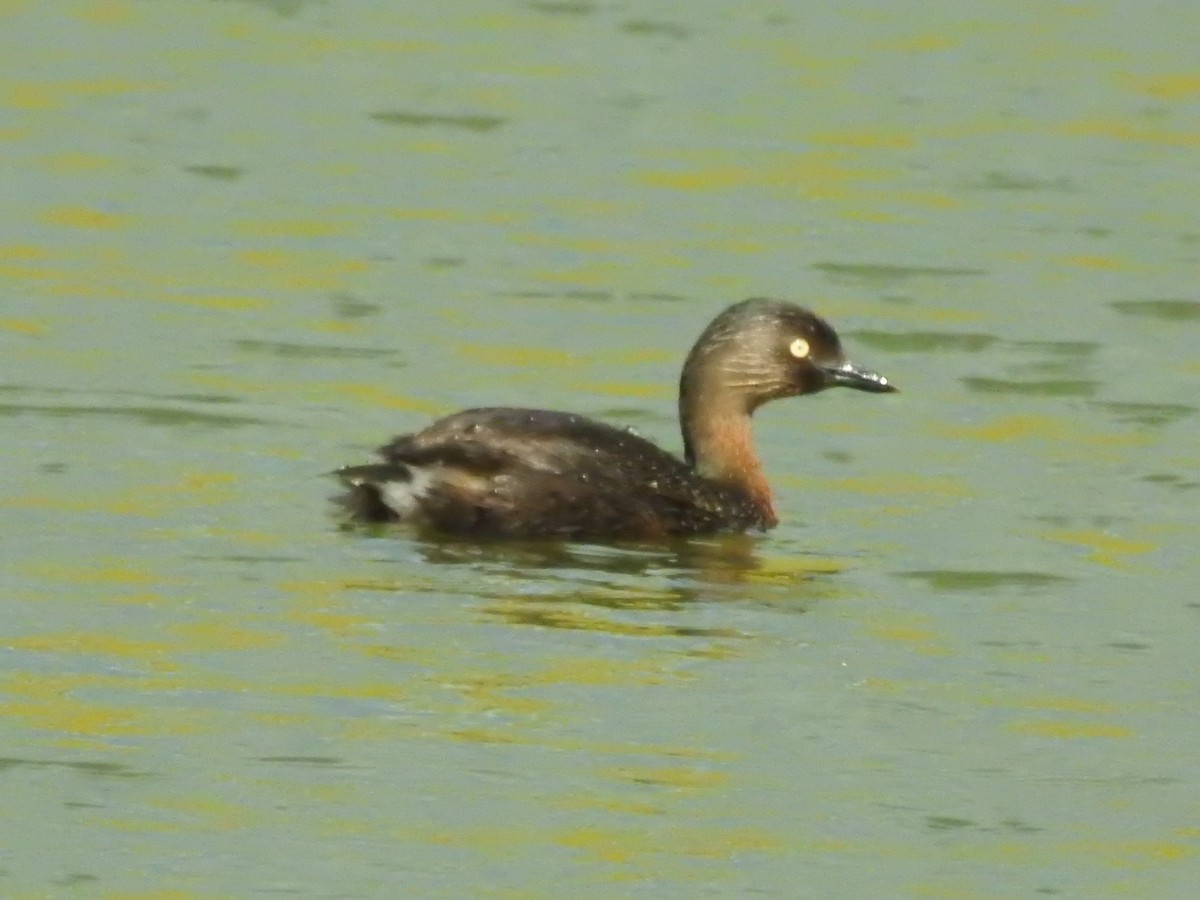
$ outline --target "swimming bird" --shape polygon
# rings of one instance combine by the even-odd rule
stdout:
[[[825,320],[803,307],[778,300],[752,299],[729,306],[708,324],[685,359],[679,386],[679,416],[683,439],[682,459],[630,431],[568,412],[508,407],[473,408],[441,418],[420,431],[395,438],[377,450],[380,462],[342,467],[334,473],[347,489],[340,501],[353,522],[404,522],[445,534],[479,538],[653,539],[667,536],[773,528],[778,521],[766,476],[753,446],[750,416],[765,402],[841,386],[878,394],[897,390],[887,378],[847,361],[837,334]]]

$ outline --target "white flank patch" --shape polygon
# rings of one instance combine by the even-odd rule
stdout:
[[[383,503],[399,515],[401,519],[410,518],[417,512],[420,504],[434,483],[435,477],[432,473],[423,469],[409,466],[410,481],[387,481],[377,485]]]

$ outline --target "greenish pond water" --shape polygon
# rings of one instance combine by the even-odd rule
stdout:
[[[7,471],[0,497],[4,613],[0,641],[0,895],[18,897],[419,897],[1191,898],[1200,872],[1198,328],[1200,8],[1193,4],[938,2],[915,4],[465,0],[456,4],[88,0],[56,4],[0,1],[0,411]],[[494,403],[566,408],[625,424],[675,449],[674,388],[683,354],[710,316],[730,301],[765,294],[811,304],[841,331],[851,357],[888,375],[904,392],[882,398],[836,391],[763,409],[755,429],[783,524],[769,535],[642,547],[461,544],[342,530],[328,510],[329,470],[452,409]]]

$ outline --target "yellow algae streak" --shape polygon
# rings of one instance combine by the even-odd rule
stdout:
[[[390,409],[417,412],[433,415],[442,412],[441,408],[430,402],[384,389],[372,384],[341,382],[332,382],[327,384],[310,385],[308,390],[326,396],[331,394],[361,405]]]
[[[1200,96],[1200,72],[1183,74],[1164,75],[1141,78],[1129,78],[1129,84],[1135,91],[1166,101],[1186,101]]]
[[[651,187],[659,187],[691,192],[725,190],[742,186],[753,182],[755,178],[752,169],[747,166],[726,166],[722,167],[701,167],[671,171],[653,171],[642,174],[637,179],[642,183]]]
[[[155,584],[177,584],[181,583],[153,575],[144,568],[135,568],[122,561],[110,561],[91,566],[72,567],[60,564],[51,565],[41,564],[22,567],[26,573],[52,581],[79,584],[102,585],[112,585],[124,587],[143,587]]]
[[[1074,255],[1062,259],[1063,262],[1069,265],[1105,271],[1127,271],[1133,268],[1129,263],[1110,256],[1090,255]]]
[[[271,282],[277,287],[285,289],[328,290],[342,287],[346,276],[359,274],[369,267],[364,260],[335,257],[311,251],[289,251],[276,249],[254,249],[238,251],[234,254],[234,261],[240,265],[256,269],[271,277]]]
[[[259,688],[262,692],[283,696],[309,698],[332,698],[366,700],[376,700],[397,703],[409,699],[410,695],[406,689],[393,682],[360,682],[345,684],[335,684],[325,681],[280,685],[270,685]]]
[[[460,343],[454,346],[454,351],[460,355],[489,366],[507,366],[518,367],[535,366],[558,367],[579,366],[584,361],[578,355],[554,348],[510,347],[481,343]]]
[[[908,643],[931,643],[937,638],[933,631],[905,626],[896,626],[874,626],[869,629],[872,634],[889,641]]]
[[[320,333],[344,335],[354,335],[366,333],[368,330],[362,323],[337,319],[326,319],[309,322],[307,326],[312,330]]]
[[[1118,712],[1118,707],[1111,703],[1086,700],[1073,697],[1051,696],[1033,696],[1004,702],[1000,705],[1026,709],[1032,709],[1057,712],[1067,712],[1100,715],[1110,715]]]
[[[622,241],[606,238],[580,238],[561,235],[551,235],[540,233],[523,233],[509,236],[509,240],[516,244],[539,247],[549,247],[558,249],[571,250],[583,253],[614,253],[644,250],[645,243],[626,240]]]
[[[55,634],[44,634],[6,639],[5,644],[11,648],[42,652],[70,653],[100,655],[145,660],[163,656],[172,648],[163,642],[131,640],[118,635],[92,632],[63,632]]]
[[[131,216],[107,213],[97,209],[85,207],[67,206],[48,209],[39,218],[48,224],[81,229],[115,229],[124,227],[131,221]]]
[[[626,266],[618,263],[608,263],[555,269],[544,269],[534,270],[531,274],[532,278],[545,283],[579,286],[600,287],[619,282],[623,276],[628,274]]]
[[[393,662],[399,662],[417,664],[424,666],[429,666],[441,657],[441,651],[430,648],[405,645],[363,645],[357,644],[352,646],[353,649],[369,657],[383,659]]]
[[[844,569],[844,564],[835,558],[801,557],[779,554],[762,556],[754,569],[744,572],[737,572],[737,577],[759,584],[791,584],[809,579],[814,576],[836,574]]]
[[[345,234],[351,230],[350,224],[343,221],[333,221],[313,219],[278,219],[276,220],[244,220],[235,222],[233,227],[236,232],[255,237],[299,237],[304,238],[333,236]]]
[[[1057,419],[1049,416],[1025,415],[1015,415],[998,419],[987,425],[962,427],[944,427],[937,430],[948,437],[997,442],[1016,440],[1026,440],[1032,438],[1053,441],[1067,440],[1074,436],[1069,428]]]
[[[156,295],[153,300],[219,311],[241,312],[262,310],[276,305],[275,301],[255,297],[217,294],[210,295],[202,294],[188,294],[167,293]]]
[[[667,624],[637,624],[612,620],[571,608],[509,601],[485,607],[480,611],[484,614],[513,624],[581,631],[592,631],[630,637],[661,637],[694,636],[694,630]],[[622,608],[657,609],[679,602],[676,597],[666,597],[657,601],[649,599],[638,602],[599,596],[595,597],[572,597],[577,601]],[[708,636],[730,638],[739,636],[737,632],[729,629],[711,629]]]
[[[0,245],[0,260],[8,260],[24,262],[43,261],[51,256],[50,251],[44,247],[34,244],[17,243]]]
[[[950,853],[951,857],[960,860],[999,860],[1010,864],[1019,861],[1025,863],[1060,863],[1065,859],[1077,858],[1092,866],[1100,865],[1115,869],[1128,870],[1165,862],[1175,862],[1195,857],[1197,849],[1169,840],[1080,840],[1031,843],[1024,841],[989,841],[980,842],[959,842]],[[1123,891],[1118,888],[1104,896],[1158,897],[1141,891]],[[989,900],[1000,895],[988,893]]]
[[[288,613],[288,618],[314,627],[334,637],[347,638],[375,632],[378,623],[376,618],[353,614],[330,612],[326,610],[298,610]]]
[[[515,696],[506,692],[522,686],[509,684],[507,676],[498,674],[455,678],[455,688],[467,709],[491,714],[502,712],[511,715],[544,716],[559,706],[554,701],[537,697]]]
[[[723,772],[685,767],[664,767],[656,768],[634,767],[618,767],[599,772],[602,776],[623,781],[688,791],[707,790],[725,786],[729,781],[729,776]]]
[[[116,166],[116,161],[112,158],[99,155],[79,152],[65,152],[40,158],[40,163],[47,169],[56,174],[91,174]]]
[[[814,133],[806,137],[811,143],[857,149],[902,150],[912,149],[916,144],[915,139],[908,133],[892,130],[864,129],[859,128]]]
[[[465,823],[449,831],[434,831],[424,828],[415,833],[409,833],[410,826],[393,831],[395,837],[406,842],[416,840],[443,846],[465,847],[480,853],[490,854],[498,858],[509,857],[513,848],[522,845],[535,844],[540,847],[545,844],[544,836],[519,823],[511,822],[501,827],[470,826]],[[487,896],[497,897],[497,890],[487,890]],[[530,898],[537,895],[531,893],[517,895]]]
[[[99,25],[127,25],[133,17],[133,5],[127,0],[99,0],[99,1],[72,12],[73,16],[84,21]]]
[[[1134,568],[1121,557],[1146,554],[1158,549],[1158,544],[1147,541],[1130,540],[1113,536],[1098,530],[1082,530],[1080,531],[1057,531],[1045,532],[1042,536],[1055,541],[1077,545],[1091,549],[1086,559],[1111,568],[1124,569]]]
[[[1100,723],[1071,722],[1058,720],[1041,720],[1011,723],[1008,727],[1012,731],[1021,734],[1064,740],[1070,740],[1094,738],[1119,739],[1132,737],[1134,732],[1126,727]]]
[[[175,666],[166,664],[164,657],[175,651],[252,650],[276,645],[284,639],[278,634],[238,627],[223,621],[211,621],[174,625],[169,631],[180,640],[174,643],[130,639],[119,635],[100,632],[65,632],[24,636],[7,639],[8,646],[38,652],[69,653],[119,657],[144,661],[157,671],[174,670]]]
[[[147,518],[154,518],[170,508],[170,504],[161,502],[156,503],[143,496],[143,490],[131,490],[127,492],[105,496],[98,492],[83,499],[71,497],[48,497],[44,494],[23,494],[17,497],[7,497],[0,501],[0,505],[13,509],[40,509],[79,512],[101,511],[116,516],[141,516]]]
[[[926,191],[904,190],[902,191],[889,191],[883,196],[889,201],[932,210],[941,210],[958,209],[964,206],[963,200],[944,193]]]
[[[252,249],[235,252],[236,261],[246,266],[269,269],[290,268],[302,266],[307,259],[307,255],[296,251],[290,251],[275,249]]]
[[[464,220],[465,216],[454,210],[442,208],[419,208],[397,207],[388,211],[389,216],[404,221],[433,222],[447,222]]]
[[[534,743],[530,739],[507,734],[503,734],[495,730],[488,730],[480,728],[472,729],[455,729],[445,731],[443,736],[451,740],[477,744],[501,744],[528,745]]]
[[[427,415],[441,414],[445,409],[428,401],[391,391],[374,384],[351,382],[313,382],[255,381],[218,375],[189,373],[185,377],[189,384],[212,390],[255,396],[298,395],[306,400],[321,401],[333,398],[340,403],[348,402],[372,407],[417,412]],[[299,458],[283,453],[289,458]]]
[[[1173,147],[1200,147],[1200,131],[1169,131],[1161,129],[1139,128],[1121,120],[1081,120],[1064,124],[1060,129],[1062,133],[1072,136],[1086,136],[1105,137],[1117,140],[1142,142]]]
[[[597,811],[607,813],[658,816],[665,812],[664,803],[639,800],[619,799],[608,797],[598,797],[591,794],[585,794],[578,797],[559,797],[554,800],[554,806],[559,809],[572,810]],[[661,798],[654,798],[657,802]]]
[[[23,318],[0,318],[0,331],[5,331],[14,334],[31,337],[42,336],[48,332],[48,326],[42,322],[36,320]]]
[[[581,851],[597,860],[616,863],[626,863],[652,856],[668,855],[712,859],[729,859],[746,853],[775,851],[781,847],[780,839],[762,830],[749,828],[726,828],[666,827],[649,832],[639,828],[621,830],[588,826],[563,832],[555,841],[565,847]]]
[[[951,654],[950,650],[942,644],[934,631],[905,625],[868,625],[868,633],[872,636],[887,642],[908,645],[918,654],[930,656],[946,656]]]
[[[638,660],[617,662],[612,660],[592,658],[588,659],[569,659],[554,663],[541,670],[517,675],[489,675],[477,676],[478,680],[501,682],[510,687],[526,687],[574,685],[598,686],[619,685],[650,685],[679,680],[683,677],[680,673],[653,662]]]
[[[893,613],[880,613],[862,621],[863,627],[870,636],[887,642],[908,646],[917,652],[927,655],[945,655],[951,652],[945,645],[944,639],[933,629],[933,617],[921,615],[905,615]]]
[[[237,478],[229,473],[210,473],[192,472],[184,475],[178,483],[163,485],[140,485],[115,492],[84,497],[50,497],[39,495],[28,495],[5,499],[0,504],[5,506],[77,511],[101,511],[115,515],[156,517],[168,510],[184,506],[209,506],[227,502],[233,495],[232,486]]]
[[[141,726],[137,722],[137,715],[133,709],[87,705],[62,698],[57,698],[51,702],[40,701],[36,703],[0,702],[0,718],[7,716],[24,719],[30,726],[44,730],[64,732],[95,737],[113,735],[144,734],[152,730]]]
[[[87,81],[35,82],[14,82],[7,89],[5,99],[8,105],[16,109],[31,111],[57,110],[69,101],[100,96],[107,96],[164,90],[168,85],[163,82],[135,82],[119,79],[96,79]]]
[[[596,351],[595,357],[608,363],[615,364],[629,365],[647,363],[659,363],[668,362],[673,364],[677,362],[678,353],[645,348],[623,349],[618,347],[607,350]]]
[[[241,628],[222,619],[173,625],[169,630],[181,640],[175,649],[189,652],[204,651],[254,650],[277,645],[285,639],[278,633]]]
[[[124,689],[141,695],[148,690],[176,687],[176,683],[157,683],[144,677],[119,677],[95,675],[44,676],[17,672],[0,681],[0,691],[13,699],[0,701],[0,718],[11,717],[24,720],[30,727],[93,737],[139,734],[185,734],[201,730],[196,710],[164,708],[144,709],[87,703],[70,696],[74,691]]]
[[[922,53],[937,52],[952,49],[960,45],[960,41],[938,33],[928,32],[912,35],[907,37],[876,42],[874,46],[877,50],[905,53]]]
[[[180,796],[176,794],[152,796],[146,801],[151,807],[183,814],[195,820],[188,823],[189,829],[204,828],[220,831],[241,830],[263,816],[261,811],[242,804],[220,800],[208,795]],[[173,896],[186,897],[200,896],[189,893],[156,892],[145,896],[145,900],[170,900]],[[133,895],[123,894],[120,900],[132,900]]]
[[[851,185],[860,182],[880,182],[896,174],[890,170],[853,167],[844,163],[846,153],[834,151],[815,151],[806,153],[766,154],[757,164],[747,163],[716,165],[687,165],[682,162],[670,169],[651,170],[635,174],[634,178],[642,185],[691,192],[716,192],[751,186],[816,199],[845,199],[853,194]]]
[[[27,7],[31,6],[33,0],[0,0],[0,19],[14,17],[25,13]]]

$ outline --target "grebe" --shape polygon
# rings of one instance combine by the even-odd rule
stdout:
[[[632,432],[567,412],[502,407],[471,409],[442,418],[421,431],[397,437],[377,451],[383,462],[339,468],[335,473],[348,490],[340,499],[352,520],[360,522],[406,522],[445,533],[470,537],[647,538],[726,531],[765,530],[778,524],[770,490],[752,443],[750,420],[755,409],[771,399],[815,393],[835,385],[879,393],[897,390],[885,377],[847,361],[834,328],[807,309],[777,300],[751,299],[728,307],[705,328],[686,358],[679,386],[679,412],[685,458],[680,459]]]

